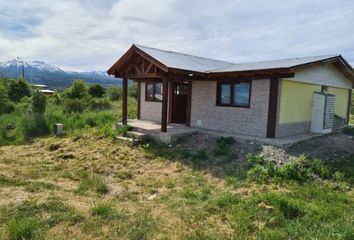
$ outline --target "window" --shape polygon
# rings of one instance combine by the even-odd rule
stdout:
[[[163,89],[162,84],[161,82],[146,82],[145,93],[145,101],[149,101],[158,102],[162,101],[162,93]]]
[[[220,106],[244,107],[250,107],[250,103],[251,81],[242,81],[244,82],[226,83],[218,83],[217,100],[217,105]]]

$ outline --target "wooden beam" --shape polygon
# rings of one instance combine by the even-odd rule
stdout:
[[[144,73],[142,74],[129,74],[125,77],[128,77],[130,79],[144,79],[155,78],[159,78],[163,77],[163,76],[156,73]]]
[[[347,116],[347,125],[349,125],[350,119],[351,108],[352,94],[352,89],[350,89],[349,92],[348,101]]]
[[[267,133],[266,137],[269,138],[275,138],[276,132],[277,113],[278,105],[278,98],[279,82],[279,78],[272,78],[270,81],[270,90],[268,108],[268,118],[267,129]]]
[[[137,84],[138,91],[137,96],[138,96],[137,99],[138,97],[137,102],[137,119],[140,119],[141,103],[141,81],[138,81]]]
[[[122,122],[125,126],[127,123],[127,107],[128,85],[128,80],[125,76],[123,79],[122,89],[123,87],[122,102]]]
[[[161,121],[161,132],[167,132],[167,121],[168,115],[167,117],[168,105],[168,79],[165,77],[163,77],[163,89],[162,104]]]
[[[147,73],[149,73],[150,70],[153,66],[154,65],[150,62],[148,66],[144,72]]]
[[[188,126],[189,128],[191,121],[191,111],[192,95],[192,82],[190,82],[192,81],[188,82],[188,86],[187,99],[186,122],[186,126]]]

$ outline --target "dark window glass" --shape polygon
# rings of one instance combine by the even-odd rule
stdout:
[[[218,88],[217,105],[223,106],[244,107],[249,107],[250,105],[250,96],[251,80],[246,82],[224,83],[218,83]]]
[[[231,90],[230,92],[231,86],[230,84],[222,84],[221,87],[220,96],[220,100],[221,104],[230,104],[231,94],[230,96]]]
[[[153,100],[154,98],[154,84],[152,83],[147,83],[146,94],[148,100]]]
[[[154,97],[155,95],[155,100],[163,101],[162,100],[162,89],[163,91],[162,83],[156,83],[155,86],[155,93]]]
[[[249,98],[250,86],[249,82],[243,82],[235,84],[234,85],[234,89],[233,104],[237,106],[248,106],[249,104]]]

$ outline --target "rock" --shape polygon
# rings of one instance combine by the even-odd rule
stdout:
[[[154,194],[152,195],[147,198],[148,200],[152,200],[156,198],[158,195],[159,194]]]

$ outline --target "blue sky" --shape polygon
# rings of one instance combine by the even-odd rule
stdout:
[[[265,0],[153,0],[146,1],[138,0],[63,0],[59,1],[37,0],[5,0],[0,2],[0,61],[5,61],[19,56],[26,60],[42,60],[66,70],[85,71],[108,69],[129,47],[133,43],[235,62],[253,61],[293,57],[341,53],[354,66],[354,0],[315,0],[311,1],[299,0],[295,1]]]

